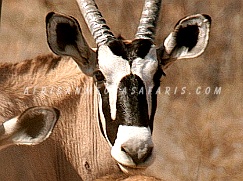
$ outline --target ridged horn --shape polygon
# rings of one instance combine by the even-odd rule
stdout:
[[[82,15],[83,15],[86,22],[89,28],[89,29],[95,40],[97,45],[99,46],[106,43],[110,38],[113,39],[114,37],[114,36],[107,25],[105,20],[102,16],[102,15],[98,9],[97,5],[96,4],[93,0],[77,0],[77,2],[81,11]]]
[[[135,36],[136,39],[151,39],[153,42],[155,35],[156,27],[159,15],[161,6],[161,1],[163,0],[145,0],[145,2],[142,13],[139,26],[137,32]]]

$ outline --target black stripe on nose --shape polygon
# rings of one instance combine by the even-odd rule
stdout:
[[[143,82],[139,76],[132,74],[125,76],[121,81],[120,81],[117,94],[117,111],[116,118],[119,122],[121,125],[134,126],[140,126],[147,127],[149,124],[148,106],[146,96],[146,91],[145,86]]]

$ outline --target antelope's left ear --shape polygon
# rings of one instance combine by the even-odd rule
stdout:
[[[162,65],[166,67],[172,62],[176,60],[176,59],[191,58],[197,57],[203,53],[208,43],[209,35],[210,30],[211,20],[210,16],[201,14],[197,14],[195,15],[189,16],[182,19],[177,23],[174,29],[165,40],[163,45],[158,49],[159,54],[161,62]]]
[[[20,115],[16,117],[4,122],[0,127],[0,148],[9,146],[14,144],[21,145],[34,145],[38,144],[42,142],[49,137],[58,119],[60,114],[59,110],[56,109],[51,107],[33,107],[26,110]]]
[[[58,55],[63,56],[71,56],[79,66],[83,73],[89,76],[93,76],[93,72],[95,68],[96,64],[96,54],[88,45],[84,37],[83,37],[81,29],[77,20],[73,17],[55,13],[50,11],[46,17],[46,27],[47,41],[49,46],[52,51]]]

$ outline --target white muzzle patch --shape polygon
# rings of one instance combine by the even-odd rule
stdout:
[[[114,159],[118,162],[120,166],[123,166],[135,168],[144,168],[148,166],[152,163],[151,154],[152,156],[153,145],[151,133],[151,131],[149,127],[145,127],[129,126],[120,125],[118,129],[117,137],[115,141],[114,145],[111,150],[111,154]]]

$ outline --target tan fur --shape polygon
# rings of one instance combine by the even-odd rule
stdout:
[[[0,111],[1,117],[10,118],[18,114],[23,110],[32,106],[52,106],[58,108],[61,113],[60,119],[54,132],[50,139],[39,146],[27,149],[24,147],[10,148],[0,153],[0,157],[4,159],[0,163],[0,171],[1,179],[6,180],[37,180],[40,178],[43,180],[91,180],[101,175],[107,174],[111,171],[120,172],[115,162],[111,157],[108,145],[101,135],[96,119],[97,108],[95,103],[96,95],[92,79],[83,75],[73,60],[69,58],[62,58],[51,55],[47,55],[28,60],[15,64],[2,64],[0,67],[2,76],[0,82]],[[64,90],[70,87],[70,92],[66,93],[66,91],[42,94],[41,88],[46,86],[53,87],[55,91],[60,87]],[[33,89],[35,86],[39,89],[33,94],[30,90],[27,95],[23,93],[26,87]],[[76,94],[76,86],[84,90],[88,89],[89,92]],[[26,169],[14,173],[14,169],[10,169],[13,165]],[[26,156],[25,159],[19,159],[17,152]],[[22,178],[21,174],[26,176]]]
[[[40,56],[36,58],[31,60],[27,60],[19,63],[13,64],[4,64],[0,65],[1,78],[0,81],[1,86],[0,89],[1,94],[0,101],[0,107],[4,110],[0,113],[5,117],[9,117],[17,113],[11,113],[12,106],[15,106],[15,110],[25,109],[21,106],[29,107],[41,101],[46,101],[40,104],[48,104],[53,105],[53,102],[58,103],[72,96],[62,93],[58,96],[56,90],[60,87],[63,89],[70,87],[83,86],[83,82],[85,81],[85,76],[81,72],[77,66],[72,59],[68,58],[63,58],[61,61],[61,58],[50,54],[46,56]],[[41,91],[45,86],[49,91],[52,86],[54,89],[53,94],[49,93],[45,94]],[[25,94],[26,88],[29,88],[28,94]],[[36,93],[33,94],[33,90],[36,86]],[[20,106],[21,102],[25,102],[24,104]],[[51,100],[47,98],[51,96]],[[14,104],[11,106],[8,104]]]

